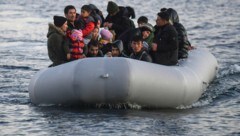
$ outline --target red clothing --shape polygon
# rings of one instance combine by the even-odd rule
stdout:
[[[80,59],[85,57],[83,53],[83,50],[84,44],[83,40],[79,40],[74,37],[73,38],[71,34],[72,34],[70,30],[68,30],[67,33],[67,37],[70,39],[71,43],[70,50],[71,56],[71,60],[73,60]]]
[[[82,27],[81,27],[83,35],[84,38],[91,34],[92,30],[93,31],[95,27],[95,22],[92,16],[90,16],[86,18],[84,18],[80,16],[78,20],[80,21],[78,22],[83,22],[84,23]]]

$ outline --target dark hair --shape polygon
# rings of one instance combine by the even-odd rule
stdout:
[[[163,19],[167,20],[168,22],[170,18],[170,17],[168,12],[166,11],[162,11],[164,12],[159,12],[157,15]]]
[[[71,9],[75,9],[76,11],[76,9],[73,5],[69,5],[65,7],[64,12],[66,14],[68,14],[68,11]]]
[[[81,10],[84,10],[88,12],[92,12],[92,10],[91,6],[87,5],[83,5],[81,8]]]
[[[163,12],[167,10],[167,8],[162,8],[161,7],[160,12]]]
[[[142,36],[137,35],[132,38],[132,42],[140,42],[138,41],[143,42],[143,40]]]
[[[137,23],[148,23],[148,18],[146,16],[142,16],[138,18]]]
[[[90,46],[99,47],[99,43],[98,40],[89,40],[91,41],[87,44],[88,48],[92,47]]]

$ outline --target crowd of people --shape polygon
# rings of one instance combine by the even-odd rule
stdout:
[[[107,12],[108,14],[105,19],[102,13],[94,4],[82,5],[80,14],[78,14],[76,8],[72,5],[65,6],[64,13],[65,16],[53,16],[53,23],[49,23],[49,28],[47,36],[48,40],[47,44],[48,48],[48,54],[50,59],[53,63],[49,67],[55,66],[78,59],[83,59],[87,57],[125,57],[148,62],[171,66],[177,64],[179,59],[186,58],[188,57],[188,52],[191,48],[191,45],[188,39],[186,31],[183,25],[179,21],[178,13],[173,8],[162,8],[157,15],[155,27],[148,22],[148,18],[144,16],[140,16],[137,21],[138,25],[137,28],[132,20],[135,18],[135,13],[133,8],[128,6],[127,7],[119,6],[113,1],[109,1],[107,7]]]

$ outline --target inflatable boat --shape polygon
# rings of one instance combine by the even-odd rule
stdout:
[[[216,75],[218,66],[216,59],[207,49],[194,49],[189,52],[189,59],[180,60],[178,65],[174,66],[166,66],[132,59],[119,57],[110,58],[106,57],[98,58],[87,58],[71,62],[54,67],[41,70],[31,79],[29,87],[29,93],[30,99],[33,104],[118,104],[125,103],[133,105],[135,104],[143,107],[166,108],[190,105],[198,100]]]

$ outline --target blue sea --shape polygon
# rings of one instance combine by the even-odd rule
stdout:
[[[191,136],[220,136],[224,135],[229,136],[236,136],[240,135],[240,7],[240,0],[150,0],[146,1],[142,0],[114,0],[119,6],[130,6],[134,7],[136,14],[136,18],[142,15],[147,16],[154,26],[157,12],[163,7],[176,9],[180,17],[180,22],[184,25],[187,30],[190,42],[197,48],[208,48],[212,54],[216,57],[219,64],[219,70],[216,77],[199,100],[191,105],[184,107],[173,109],[127,109],[105,108],[71,107],[55,106],[37,106],[30,103],[28,91],[28,87],[31,77],[37,73],[41,69],[45,68],[51,64],[47,54],[46,37],[48,29],[48,23],[53,21],[52,17],[55,15],[64,15],[63,10],[65,6],[70,4],[75,6],[79,12],[82,5],[92,3],[96,5],[103,13],[106,17],[106,9],[108,1],[88,0],[75,1],[71,0],[43,0],[39,1],[29,0],[1,0],[0,3],[0,135],[6,136],[13,135],[28,135],[32,136],[53,135],[99,135],[120,136],[124,135],[137,136],[161,135],[174,136],[178,135]]]

